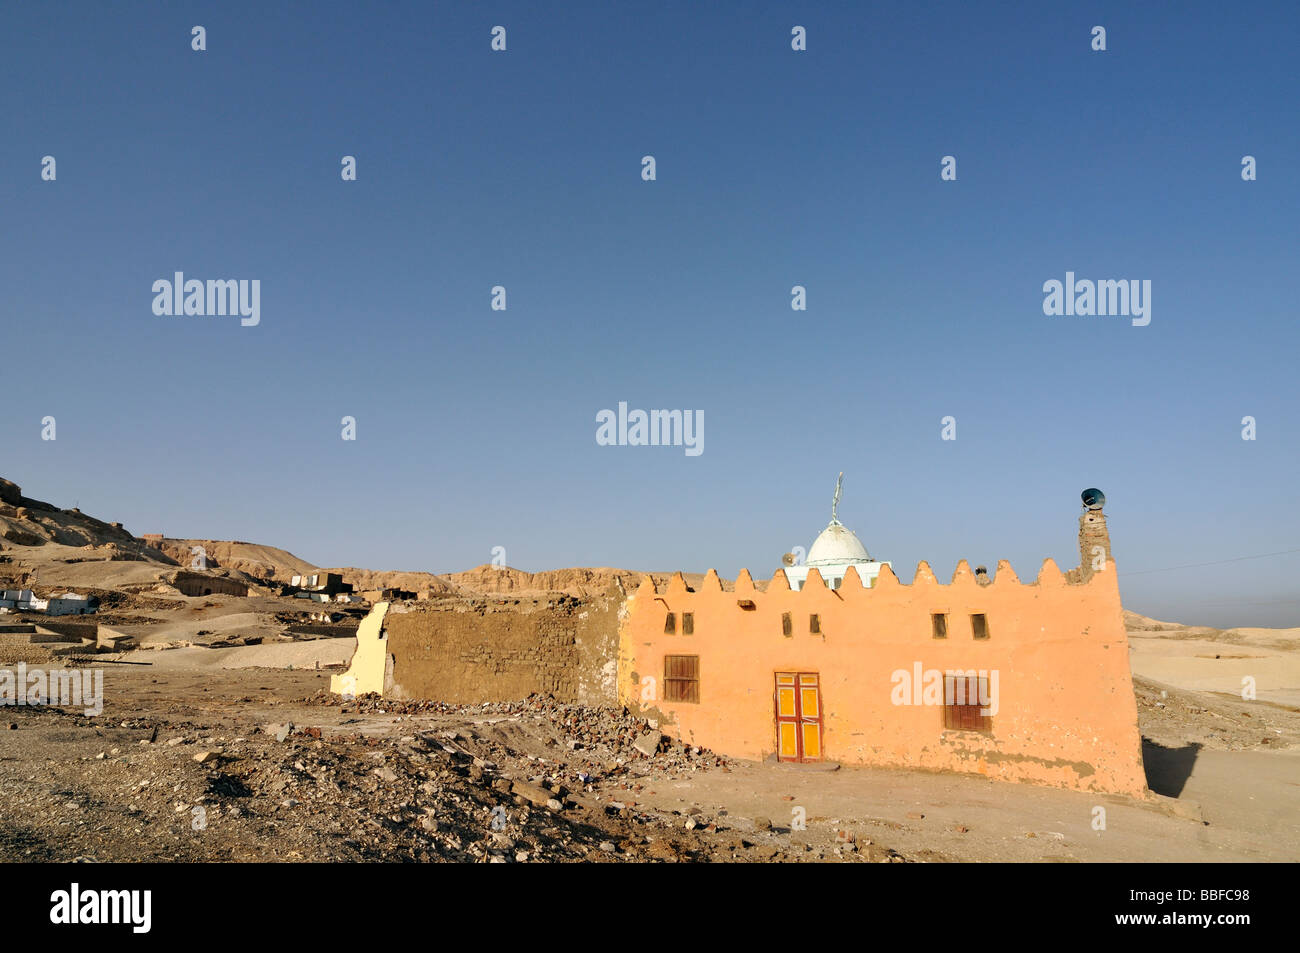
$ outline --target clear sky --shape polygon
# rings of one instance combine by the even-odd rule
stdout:
[[[1079,490],[1102,487],[1126,606],[1159,617],[1206,624],[1300,624],[1300,553],[1157,571],[1300,548],[1297,466],[1298,7],[1297,3],[453,2],[432,3],[9,3],[0,8],[0,403],[0,472],[34,496],[124,523],[131,532],[248,540],[283,547],[317,564],[445,572],[488,562],[499,545],[511,566],[533,570],[579,565],[769,575],[792,546],[807,546],[827,522],[836,472],[846,472],[840,518],[908,581],[921,558],[945,578],[960,557],[1034,576],[1044,556],[1075,566]],[[152,283],[179,270],[190,278],[260,280],[260,319],[154,315]],[[1044,315],[1044,283],[1076,277],[1151,281],[1151,319]],[[598,445],[596,415],[623,402],[631,408],[703,411],[703,448]],[[1242,181],[1242,156],[1257,157],[1257,181]],[[792,286],[807,288],[807,311],[791,310]],[[793,26],[807,28],[807,51],[791,50]],[[357,180],[341,179],[342,156],[356,156]],[[943,156],[956,157],[956,181],[940,180]],[[506,51],[490,49],[494,25],[506,27]],[[507,288],[506,311],[489,307],[495,285]],[[191,49],[192,26],[206,28],[206,51]],[[1106,27],[1106,51],[1091,50],[1094,25]],[[943,417],[955,417],[957,440],[941,440]],[[56,440],[41,440],[43,417],[56,418]],[[342,440],[342,417],[356,418],[356,440]],[[656,157],[656,180],[642,180],[644,155]],[[41,180],[44,156],[56,158],[56,180]],[[1244,416],[1256,418],[1256,440],[1241,439]]]

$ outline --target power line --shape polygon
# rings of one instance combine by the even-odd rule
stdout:
[[[1189,568],[1199,568],[1218,565],[1226,563],[1286,555],[1300,552],[1299,548],[1284,551],[1225,559],[1208,562],[1132,572],[1125,572],[1124,576],[1131,576],[1171,571]]]
[[[1238,601],[1218,602],[1196,602],[1188,603],[1186,605],[1202,607],[1220,607],[1253,606],[1296,605],[1300,605],[1300,600],[1279,600],[1257,601],[1248,601],[1236,600]]]

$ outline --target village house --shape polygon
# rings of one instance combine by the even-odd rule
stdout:
[[[0,591],[0,612],[18,612],[43,613],[49,616],[84,615],[95,613],[99,605],[99,599],[66,592],[43,599],[36,596],[31,589],[11,589]]]
[[[172,585],[184,595],[192,597],[202,597],[218,594],[246,597],[248,593],[248,583],[211,572],[203,572],[187,570],[179,570],[172,575]]]
[[[291,577],[290,587],[306,592],[322,594],[328,597],[325,601],[331,601],[336,594],[353,592],[353,584],[343,582],[341,574],[329,572],[319,572],[314,574],[295,575]]]
[[[0,592],[0,609],[7,611],[12,610],[22,612],[45,612],[48,607],[48,601],[38,598],[31,589],[7,589]]]
[[[69,592],[50,597],[45,613],[50,616],[83,615],[94,613],[98,607],[98,599]]]
[[[395,587],[388,587],[383,589],[363,590],[361,594],[364,600],[372,604],[377,604],[381,602],[386,602],[410,600],[416,599],[417,593],[413,591],[405,590]]]

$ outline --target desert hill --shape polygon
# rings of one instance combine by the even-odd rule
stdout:
[[[83,514],[77,509],[64,510],[43,501],[25,497],[18,485],[0,478],[0,568],[0,577],[7,585],[110,589],[153,585],[178,567],[174,560],[133,536],[118,522],[106,522]]]
[[[533,595],[538,593],[559,592],[579,596],[594,596],[608,591],[617,581],[628,591],[634,590],[647,574],[659,585],[664,585],[673,577],[671,572],[643,572],[606,567],[592,568],[570,568],[532,573],[508,567],[501,567],[485,564],[470,570],[441,576],[460,591],[487,594]],[[688,586],[698,586],[703,578],[703,574],[683,574]],[[732,589],[732,583],[724,581],[724,588]]]
[[[201,539],[164,538],[154,544],[165,554],[179,564],[189,566],[195,558],[194,548],[202,548],[208,567],[223,567],[260,579],[288,584],[293,576],[317,571],[317,567],[282,549],[250,542]]]
[[[583,567],[534,572],[487,564],[465,571],[439,574],[423,571],[375,570],[358,567],[328,567],[314,565],[283,549],[248,542],[165,538],[159,545],[167,556],[183,565],[189,565],[194,547],[203,547],[209,566],[227,568],[258,578],[287,584],[293,576],[321,572],[338,573],[358,591],[393,588],[420,593],[530,597],[553,593],[585,597],[605,593],[618,578],[625,588],[636,588],[646,573],[610,567]],[[654,572],[648,574],[659,584],[666,584],[673,572]],[[699,585],[704,574],[684,574],[688,585]],[[731,589],[731,583],[724,580],[724,588]]]
[[[251,542],[190,538],[136,538],[119,523],[108,522],[24,496],[18,484],[0,478],[0,578],[6,585],[134,591],[163,586],[177,570],[191,568],[197,547],[201,547],[210,571],[251,583],[289,583],[293,576],[327,571],[340,573],[357,591],[390,588],[444,595],[534,597],[560,593],[582,597],[605,593],[617,580],[628,590],[639,585],[644,573],[607,567],[562,569],[535,573],[485,564],[466,571],[440,574],[416,571],[380,571],[354,567],[319,567],[281,548]],[[649,573],[658,585],[667,583],[672,572]],[[703,574],[686,574],[688,585],[699,585]]]
[[[1162,622],[1125,609],[1124,620],[1128,633],[1132,671],[1135,678],[1148,680],[1157,687],[1212,693],[1219,697],[1241,700],[1248,685],[1260,702],[1294,712],[1300,709],[1300,628],[1278,629],[1243,627],[1227,629]]]
[[[19,485],[0,477],[0,582],[7,588],[16,587],[37,589],[38,595],[48,595],[55,590],[76,590],[102,597],[109,593],[176,592],[170,586],[178,571],[189,568],[192,560],[189,547],[161,548],[131,534],[118,522],[109,522],[84,514],[78,509],[64,509],[24,495]],[[259,574],[214,568],[214,575],[227,575],[255,585]]]
[[[339,573],[359,590],[394,588],[417,592],[427,591],[433,594],[489,595],[528,598],[556,593],[580,597],[602,595],[618,582],[627,590],[635,589],[645,575],[650,575],[658,585],[666,584],[673,572],[646,573],[609,567],[581,567],[544,571],[534,573],[509,567],[484,564],[467,571],[439,574],[423,572],[378,571],[349,567],[321,569]],[[696,585],[703,579],[703,574],[683,574],[688,585]],[[724,587],[731,588],[731,584],[724,580]]]

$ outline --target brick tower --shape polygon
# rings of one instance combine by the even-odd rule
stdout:
[[[1088,489],[1082,494],[1084,510],[1079,519],[1079,537],[1080,563],[1078,571],[1079,581],[1087,581],[1099,569],[1108,565],[1112,557],[1110,540],[1103,508],[1106,497],[1098,490]]]

